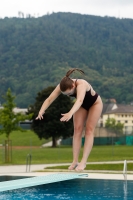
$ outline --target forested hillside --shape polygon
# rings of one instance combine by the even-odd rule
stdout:
[[[10,87],[12,91],[16,96],[16,102],[18,107],[26,107],[33,103],[36,95],[41,90],[49,86],[55,86],[60,80],[67,70],[72,67],[78,67],[85,71],[86,75],[84,78],[90,82],[95,90],[100,94],[103,99],[115,98],[118,103],[128,103],[133,102],[133,19],[120,19],[109,17],[101,17],[68,13],[54,13],[52,14],[37,18],[10,18],[0,19],[0,102],[3,103],[2,95],[6,93],[7,89]]]

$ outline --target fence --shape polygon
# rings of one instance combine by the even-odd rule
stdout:
[[[128,135],[122,134],[121,135],[119,134],[113,133],[104,128],[97,127],[95,130],[94,137],[94,145],[113,145],[111,144],[116,145],[133,145],[133,134]],[[73,140],[72,136],[71,138],[65,139],[61,141],[61,145],[72,145],[73,141]],[[82,141],[82,147],[84,144],[84,140],[85,140],[84,136],[84,132],[83,134]]]
[[[95,137],[94,140],[94,145],[113,145],[111,144],[120,145],[133,145],[133,136],[117,136],[115,137]]]
[[[111,132],[108,130],[104,128],[98,127],[97,127],[95,131],[94,144],[95,145],[113,145],[111,144],[118,145],[133,145],[133,134],[120,134],[112,132]]]

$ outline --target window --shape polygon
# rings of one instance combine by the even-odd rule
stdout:
[[[128,123],[127,119],[125,122],[126,123]]]

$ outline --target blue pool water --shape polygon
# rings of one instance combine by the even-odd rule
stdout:
[[[0,200],[133,200],[133,181],[129,181],[125,182],[126,181],[110,180],[105,180],[79,179],[75,179],[73,180],[65,181],[37,186],[9,191],[3,192],[0,193]]]
[[[5,176],[0,176],[0,182],[7,181],[21,179],[28,178],[30,177],[24,176],[10,176],[6,175],[8,176],[3,175]]]

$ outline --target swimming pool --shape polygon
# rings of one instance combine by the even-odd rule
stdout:
[[[8,181],[13,180],[22,179],[26,178],[30,178],[31,177],[23,176],[15,176],[3,175],[4,176],[0,176],[0,182]]]
[[[58,182],[32,187],[14,190],[3,192],[0,193],[0,200],[43,200],[95,200],[133,200],[133,181],[127,181],[127,182],[120,180],[104,180],[88,179],[78,178],[80,179],[76,179]]]

